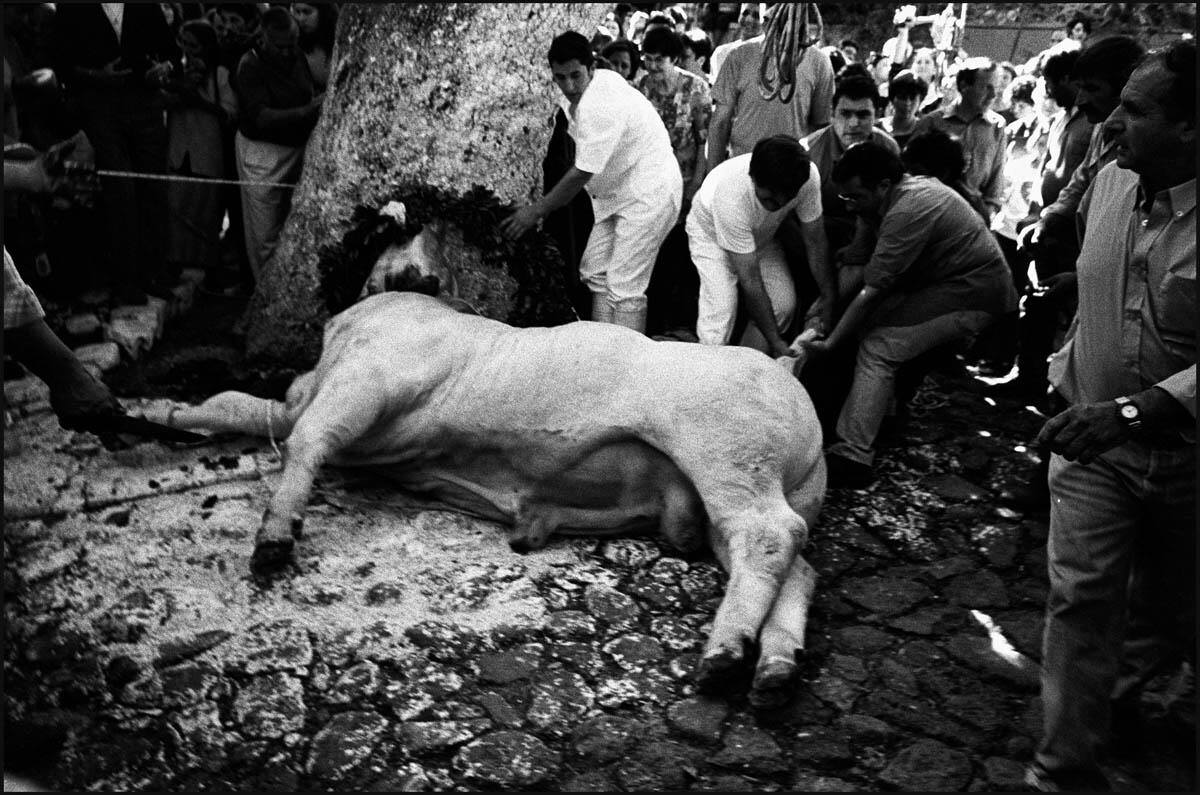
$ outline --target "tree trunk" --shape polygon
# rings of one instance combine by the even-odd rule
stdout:
[[[247,360],[255,365],[296,369],[310,367],[320,353],[322,327],[330,315],[318,262],[331,246],[339,246],[356,207],[381,208],[400,185],[426,186],[456,195],[480,185],[494,193],[502,205],[524,203],[542,193],[542,169],[558,94],[550,79],[545,54],[554,35],[573,29],[590,36],[608,8],[605,4],[478,3],[352,4],[343,6],[338,25],[329,86],[321,117],[308,144],[303,174],[273,260],[264,269],[245,317]],[[503,302],[487,313],[505,320]]]

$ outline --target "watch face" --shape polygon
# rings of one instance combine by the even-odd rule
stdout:
[[[1139,412],[1137,406],[1131,404],[1127,404],[1122,406],[1120,410],[1122,417],[1128,420],[1132,420],[1137,419]]]

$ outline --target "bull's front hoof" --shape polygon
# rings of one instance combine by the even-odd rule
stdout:
[[[701,659],[696,669],[696,684],[701,692],[711,694],[724,694],[737,687],[737,683],[745,673],[745,655],[729,649],[723,649]]]
[[[281,540],[261,541],[257,543],[251,559],[251,570],[254,574],[261,575],[275,573],[292,561],[295,543],[291,538]]]
[[[754,708],[760,710],[775,709],[781,707],[791,699],[795,691],[795,684],[799,669],[795,663],[784,660],[773,660],[758,667],[748,698]]]

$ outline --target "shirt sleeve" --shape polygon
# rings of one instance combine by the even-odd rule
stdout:
[[[815,163],[810,163],[809,177],[801,187],[799,193],[799,199],[794,209],[797,218],[803,223],[811,223],[820,219],[823,214],[823,208],[821,196],[821,176]]]
[[[575,168],[593,174],[602,172],[622,139],[625,127],[618,108],[609,98],[596,96],[589,98],[585,95],[578,108],[574,136],[576,145]]]
[[[890,289],[896,281],[914,262],[929,240],[930,231],[940,207],[932,204],[927,207],[914,206],[902,198],[887,213],[881,224],[873,253],[864,270],[864,284],[883,291]]]
[[[814,47],[809,50],[810,54],[818,56],[816,71],[809,109],[809,115],[807,127],[808,132],[830,125],[835,84],[835,78],[831,62],[826,54]]]
[[[732,54],[724,62],[712,87],[712,97],[715,104],[731,106],[735,104],[737,97],[737,88],[740,71],[740,59]]]
[[[1155,385],[1168,393],[1187,409],[1194,419],[1196,415],[1196,364],[1173,375]]]

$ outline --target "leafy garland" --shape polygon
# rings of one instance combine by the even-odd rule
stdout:
[[[340,245],[322,245],[316,267],[330,314],[336,314],[355,302],[380,255],[391,245],[404,243],[420,232],[425,223],[439,218],[460,229],[465,243],[479,250],[482,268],[510,274],[518,285],[508,318],[496,318],[517,326],[554,326],[576,319],[564,282],[564,262],[556,244],[545,232],[531,232],[514,241],[501,234],[498,223],[515,209],[512,205],[503,203],[492,191],[478,184],[461,194],[420,183],[405,183],[394,188],[380,203],[378,208],[362,205],[356,206]],[[405,205],[405,223],[381,211],[392,201]]]

